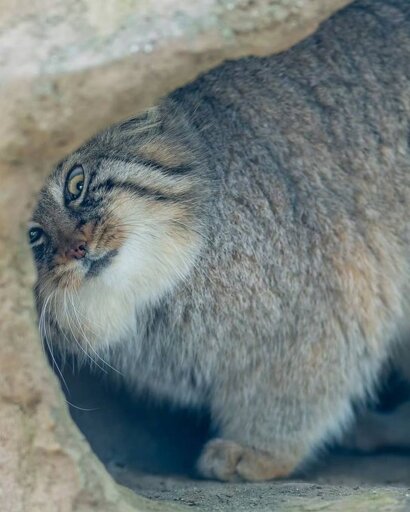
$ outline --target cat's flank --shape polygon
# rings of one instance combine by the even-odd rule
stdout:
[[[208,407],[219,435],[205,446],[197,466],[202,476],[224,480],[262,480],[290,475],[330,437],[340,434],[352,417],[352,402],[371,394],[381,367],[410,328],[410,4],[407,0],[359,1],[326,22],[316,34],[285,53],[267,58],[248,58],[224,64],[166,98],[155,109],[97,135],[58,165],[46,182],[28,230],[38,270],[36,293],[42,334],[47,344],[97,360],[100,356],[121,373],[129,388],[183,404]]]

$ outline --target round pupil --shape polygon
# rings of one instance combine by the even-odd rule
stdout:
[[[85,182],[84,173],[82,166],[75,166],[71,171],[68,176],[66,186],[66,191],[68,195],[68,199],[72,200],[76,199],[81,196],[82,191],[84,190],[84,186]]]
[[[41,234],[41,230],[38,228],[34,228],[30,230],[29,233],[30,242],[32,242],[32,243],[36,241],[40,238]]]

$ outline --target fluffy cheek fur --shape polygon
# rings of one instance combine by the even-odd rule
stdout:
[[[63,335],[63,339],[52,340],[62,345],[64,349],[79,352],[102,350],[125,338],[135,334],[136,313],[148,305],[156,302],[189,274],[201,246],[201,238],[186,206],[172,202],[159,202],[148,199],[119,196],[111,205],[110,228],[104,230],[95,251],[118,251],[111,263],[95,276],[87,277],[76,262],[68,263],[78,268],[65,268],[66,276],[43,277],[47,290],[54,289],[52,302],[47,306]]]

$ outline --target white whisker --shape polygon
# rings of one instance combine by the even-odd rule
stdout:
[[[64,302],[64,307],[68,324],[68,327],[73,338],[80,349],[89,360],[105,373],[106,373],[106,370],[99,365],[84,348],[78,340],[75,334],[70,321],[70,316],[67,305],[67,296],[68,290],[66,289],[68,288],[64,289],[64,296],[63,294]]]
[[[73,297],[71,294],[71,304],[77,323],[82,335],[84,340],[89,348],[93,353],[101,362],[114,371],[122,375],[120,371],[115,368],[102,358],[94,348],[86,335],[81,322],[79,315],[82,315],[75,306]],[[95,332],[90,329],[93,334],[97,336]],[[75,289],[77,296],[78,299],[78,293]],[[87,321],[84,315],[83,318]]]
[[[47,345],[49,353],[52,359],[52,366],[56,368],[59,375],[63,384],[67,390],[68,393],[70,393],[69,389],[61,370],[60,369],[55,358],[52,346],[52,341],[48,335],[49,333],[51,336],[50,327],[45,320],[46,311],[49,304],[52,305],[55,298],[55,293],[51,292],[44,304],[41,315],[40,320],[42,327],[43,327],[44,339]],[[47,334],[47,324],[49,329]]]
[[[83,408],[72,403],[66,399],[66,403],[71,407],[81,411],[89,412],[98,411],[96,410],[101,410],[101,408]]]

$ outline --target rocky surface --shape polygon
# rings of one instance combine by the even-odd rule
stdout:
[[[195,461],[202,446],[210,434],[207,415],[199,412],[170,409],[166,405],[129,398],[123,390],[115,390],[101,379],[101,375],[93,374],[85,370],[73,370],[69,363],[64,370],[67,398],[71,403],[71,414],[90,443],[94,451],[104,463],[117,482],[150,499],[187,506],[192,510],[208,512],[328,511],[366,512],[381,511],[392,512],[410,509],[410,452],[392,450],[366,455],[334,446],[309,465],[292,480],[254,484],[225,484],[199,480],[194,471]],[[389,384],[380,398],[380,410],[384,410],[384,424],[388,432],[394,420],[395,400],[399,397],[401,384],[400,380]],[[409,398],[407,386],[402,396],[401,400]]]
[[[184,0],[110,0],[102,2],[98,0],[0,0],[0,57],[1,81],[0,110],[3,114],[0,129],[0,154],[10,162],[33,158],[49,161],[59,157],[96,131],[153,103],[162,95],[194,78],[198,73],[218,64],[223,60],[249,54],[265,54],[285,49],[313,31],[319,23],[337,9],[349,4],[349,0],[198,0],[191,2]]]
[[[168,478],[150,477],[128,473],[124,476],[119,476],[119,481],[129,486],[137,492],[162,502],[179,504],[189,507],[191,511],[210,512],[319,512],[385,512],[406,511],[410,509],[410,493],[402,489],[379,485],[375,488],[359,486],[352,487],[342,483],[338,480],[333,484],[322,484],[307,482],[277,482],[254,484],[222,484],[207,482],[198,482],[186,480]]]
[[[3,512],[140,511],[190,510],[191,504],[168,496],[159,497],[134,486],[145,498],[117,485],[108,474],[70,418],[59,385],[42,352],[36,329],[36,321],[31,293],[33,270],[26,242],[25,224],[44,175],[49,172],[52,163],[100,128],[149,106],[160,96],[223,60],[247,54],[262,54],[283,50],[313,31],[321,21],[349,0],[197,0],[163,0],[159,2],[144,0],[0,0],[0,282],[0,503]],[[369,510],[363,504],[368,495],[346,491],[336,496],[328,496],[334,510]],[[398,510],[406,500],[404,492],[381,489],[376,493],[371,510]],[[277,484],[276,510],[294,510],[303,504],[306,510],[321,510],[316,498],[295,500]],[[245,486],[231,491],[238,497],[245,491],[256,499],[261,488]],[[216,496],[220,487],[206,484],[204,492]],[[233,510],[228,503],[211,510]],[[210,510],[205,503],[199,510]]]

